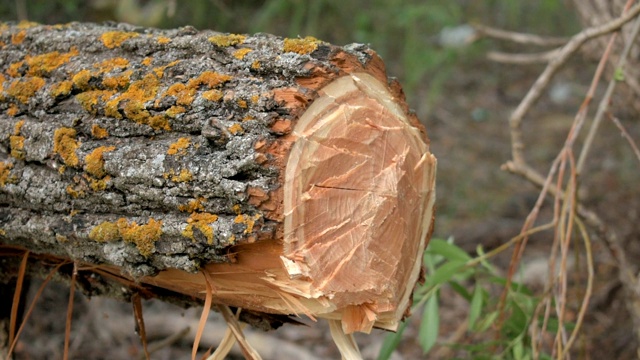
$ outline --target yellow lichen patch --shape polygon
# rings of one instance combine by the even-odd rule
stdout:
[[[242,119],[243,122],[247,122],[250,121],[255,120],[255,117],[248,115],[246,116]]]
[[[198,197],[198,198],[190,200],[187,205],[179,205],[178,207],[179,211],[184,212],[192,213],[198,211],[204,211],[204,207],[201,203],[206,199],[202,197]]]
[[[187,220],[188,225],[186,227],[182,232],[182,236],[189,238],[193,241],[195,241],[195,237],[193,233],[194,228],[199,230],[206,238],[208,244],[212,244],[214,239],[213,228],[208,225],[218,220],[218,215],[207,213],[197,213],[193,212]]]
[[[126,88],[129,84],[132,71],[130,70],[118,75],[104,78],[102,83],[106,88],[115,89],[119,89]]]
[[[24,60],[16,62],[10,64],[7,70],[7,74],[11,76],[12,77],[17,77],[21,76],[22,72],[21,69],[24,64]]]
[[[253,94],[251,98],[251,102],[255,104],[259,102],[260,98],[260,96],[256,94]]]
[[[169,67],[175,66],[177,64],[181,62],[181,60],[175,60],[166,65],[154,68],[153,70],[155,74],[158,78],[162,78],[164,74],[165,69]]]
[[[93,150],[90,154],[86,155],[84,160],[85,164],[84,170],[95,177],[100,178],[105,177],[106,173],[104,169],[104,162],[103,155],[105,152],[109,152],[115,150],[115,146],[102,146]]]
[[[172,106],[167,110],[165,111],[166,115],[172,118],[174,118],[178,115],[182,113],[186,112],[186,108],[182,106]]]
[[[14,80],[10,85],[6,92],[9,95],[13,97],[22,103],[26,104],[31,97],[41,88],[45,85],[45,80],[39,77],[29,77],[23,80]]]
[[[9,162],[0,162],[0,187],[4,187],[5,186],[9,179],[10,171],[13,167],[13,164]]]
[[[165,92],[164,96],[172,96],[176,97],[176,103],[179,105],[191,105],[194,99],[196,91],[200,85],[205,85],[210,88],[216,87],[228,81],[233,77],[209,71],[205,71],[196,78],[189,80],[187,84],[178,83],[174,84]]]
[[[147,225],[139,225],[135,222],[130,223],[124,218],[120,218],[115,223],[111,222],[103,222],[92,229],[89,235],[89,239],[99,242],[105,242],[121,240],[135,244],[140,254],[146,257],[152,254],[155,249],[155,242],[160,239],[162,232],[162,221],[157,221],[151,217]]]
[[[204,71],[201,75],[194,79],[189,80],[188,86],[194,86],[205,85],[210,88],[214,88],[232,79],[232,77],[228,75],[220,74],[215,72],[209,71]]]
[[[11,135],[10,138],[10,150],[11,148],[10,155],[13,157],[20,160],[23,160],[25,155],[23,150],[24,146],[24,142],[25,138],[23,136],[15,135]]]
[[[223,34],[219,35],[215,35],[207,39],[215,45],[221,47],[225,47],[240,44],[244,42],[247,36],[236,34]]]
[[[14,45],[18,45],[22,43],[26,35],[26,31],[24,30],[22,30],[17,33],[12,35],[11,38],[11,43]]]
[[[176,97],[176,103],[179,105],[189,105],[193,102],[195,93],[196,93],[196,89],[187,87],[185,84],[177,83],[170,86],[164,95],[167,96],[172,96]]]
[[[73,75],[71,80],[76,88],[80,90],[86,90],[90,88],[89,82],[92,76],[91,72],[90,71],[85,69],[80,71],[74,75]]]
[[[20,111],[19,107],[15,104],[11,103],[13,104],[10,104],[8,109],[6,111],[7,115],[12,116],[16,116],[19,112]]]
[[[261,63],[257,60],[252,63],[251,67],[253,70],[257,70],[261,68]]]
[[[102,139],[108,137],[108,135],[109,135],[107,130],[99,126],[100,125],[93,124],[91,129],[91,133],[94,138],[98,139]]]
[[[112,58],[104,60],[100,63],[94,64],[94,68],[95,68],[101,73],[109,72],[115,69],[121,69],[125,68],[129,65],[129,61],[124,58],[116,57],[118,58]]]
[[[153,59],[151,57],[148,57],[144,58],[141,62],[142,65],[149,66],[151,65]]]
[[[93,178],[85,175],[84,177],[89,183],[90,188],[95,192],[97,192],[105,190],[107,186],[107,184],[111,179],[112,178],[108,175],[102,178],[98,179]]]
[[[316,38],[308,36],[304,38],[292,39],[288,38],[284,40],[284,44],[283,49],[284,52],[294,52],[300,54],[308,54],[316,50],[319,44],[323,43]]]
[[[69,52],[62,54],[56,51],[35,56],[26,56],[25,61],[29,68],[26,74],[37,76],[41,76],[46,75],[69,61],[71,57],[79,55],[79,53],[76,47],[72,47]]]
[[[242,99],[238,99],[237,102],[237,103],[239,107],[244,109],[247,108],[247,103],[246,101]]]
[[[102,222],[102,223],[94,227],[91,231],[89,235],[89,239],[99,242],[106,242],[119,240],[121,238],[118,225],[112,222]]]
[[[60,234],[56,234],[55,237],[57,241],[61,243],[65,243],[68,242],[68,238],[65,236]]]
[[[243,128],[240,124],[236,123],[235,123],[228,128],[229,132],[234,135],[244,133],[244,129]]]
[[[233,55],[236,59],[240,60],[244,59],[244,58],[248,53],[252,51],[253,50],[246,48],[242,48],[244,49],[240,49],[234,52]]]
[[[220,90],[214,89],[215,90],[210,90],[202,92],[202,97],[207,100],[215,102],[219,101],[223,98],[223,94]]]
[[[105,101],[105,102],[115,94],[115,91],[111,90],[90,90],[92,91],[87,91],[77,94],[75,97],[84,109],[88,112],[95,115],[98,110],[97,105],[100,100]]]
[[[247,234],[253,232],[253,229],[257,220],[261,218],[261,214],[257,214],[253,216],[241,214],[238,214],[234,220],[234,222],[238,224],[242,223],[246,226],[243,234]]]
[[[66,80],[59,83],[53,85],[50,92],[51,94],[54,98],[62,96],[66,96],[70,94],[72,89],[73,83],[72,81]]]
[[[60,155],[66,165],[75,167],[79,165],[79,160],[76,151],[81,144],[75,139],[76,135],[76,130],[72,128],[59,128],[54,131],[54,144],[53,151]]]
[[[113,48],[118,47],[125,41],[132,38],[139,36],[139,33],[130,32],[112,31],[110,32],[106,32],[101,35],[100,39],[104,45],[108,48],[112,49]]]
[[[187,169],[183,169],[178,173],[174,172],[176,171],[172,169],[171,168],[169,172],[163,175],[165,179],[169,178],[171,181],[180,183],[181,182],[186,182],[190,181],[194,178],[193,177],[192,173],[188,170]]]
[[[17,122],[16,123],[14,126],[14,135],[19,135],[22,128],[24,126],[25,120],[21,120]]]
[[[163,36],[161,36],[157,38],[158,45],[159,44],[166,44],[172,41],[171,40],[171,39],[167,37]]]
[[[145,106],[145,102],[153,100],[156,96],[159,84],[159,79],[155,74],[149,73],[144,76],[141,80],[135,81],[131,84],[127,90],[115,98],[107,102],[105,108],[105,115],[121,119],[122,117],[119,111],[119,107],[120,103],[124,103],[124,113],[127,118],[141,124],[146,124],[157,130],[171,130],[170,125],[167,118],[163,115],[151,115]]]
[[[167,151],[167,155],[172,155],[183,156],[187,154],[187,148],[188,148],[190,144],[190,138],[186,138],[182,137],[184,138],[180,138],[174,143],[172,143]]]
[[[72,185],[68,185],[65,190],[66,190],[67,194],[74,198],[81,198],[85,196],[85,192],[82,190],[77,189]]]

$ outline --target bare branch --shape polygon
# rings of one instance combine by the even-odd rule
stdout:
[[[509,41],[520,44],[526,45],[549,46],[562,46],[570,39],[561,37],[544,37],[537,35],[508,31],[479,24],[474,24],[473,26],[480,37],[490,37],[495,39]]]

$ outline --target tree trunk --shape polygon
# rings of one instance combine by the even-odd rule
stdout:
[[[422,253],[432,230],[435,171],[435,158],[430,154],[426,132],[409,110],[397,82],[387,79],[381,59],[364,45],[334,46],[312,38],[284,39],[265,34],[250,36],[197,31],[190,27],[164,31],[123,25],[70,24],[50,27],[23,23],[0,27],[0,231],[6,270],[15,269],[23,250],[31,250],[34,269],[69,260],[80,264],[79,282],[86,291],[117,296],[121,288],[198,304],[204,296],[206,272],[214,288],[214,302],[247,309],[249,313],[270,320],[267,314],[301,314],[342,320],[345,332],[368,331],[374,326],[393,330],[409,308],[412,289],[420,274]]]

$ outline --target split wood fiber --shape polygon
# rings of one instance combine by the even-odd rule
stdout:
[[[312,38],[284,39],[266,34],[250,36],[201,31],[188,27],[172,30],[147,29],[123,24],[72,24],[50,26],[24,23],[0,25],[0,237],[4,258],[25,248],[33,252],[33,267],[69,260],[79,262],[77,285],[92,294],[127,297],[133,292],[199,304],[204,297],[205,271],[212,279],[215,303],[242,308],[245,318],[274,319],[273,315],[303,315],[341,320],[344,332],[368,331],[374,326],[393,330],[409,309],[411,293],[421,271],[421,258],[432,229],[436,161],[429,151],[427,133],[407,107],[399,85],[386,77],[383,63],[373,51],[360,43],[339,47]]]

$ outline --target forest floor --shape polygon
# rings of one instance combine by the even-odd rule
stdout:
[[[428,111],[418,102],[412,104],[428,128],[433,153],[438,157],[437,219],[435,237],[444,238],[453,237],[456,244],[473,254],[478,244],[489,250],[517,235],[538,194],[538,189],[499,169],[510,157],[508,116],[529,88],[542,68],[498,65],[479,58],[467,68],[460,68],[443,89],[444,96]],[[639,163],[615,126],[607,121],[600,131],[583,184],[585,191],[579,195],[617,231],[627,251],[640,255],[638,216],[640,209]],[[624,307],[614,264],[601,242],[595,240],[597,283],[576,358],[603,358],[631,359],[636,345],[628,315]],[[76,297],[71,334],[71,359],[129,359],[144,358],[135,328],[131,305],[100,298],[88,299],[80,295]],[[580,61],[569,64],[551,85],[550,96],[544,96],[524,123],[528,158],[540,171],[545,172],[561,147],[593,73],[594,65]],[[16,349],[16,359],[59,359],[62,355],[68,288],[60,284],[50,284],[40,300]],[[271,333],[247,329],[249,342],[267,359],[317,359],[340,358],[325,323],[314,324],[305,320],[310,326],[285,326]],[[189,328],[187,333],[174,343],[152,354],[153,359],[188,359],[201,309],[183,309],[156,301],[145,301],[143,305],[148,341],[153,343]],[[533,237],[525,254],[523,269],[530,287],[540,286],[546,265],[551,238],[549,234]],[[428,356],[423,356],[416,339],[420,316],[414,316],[393,359],[440,358],[465,357],[464,353],[451,352],[446,346],[436,346]],[[452,339],[459,324],[466,316],[467,303],[443,289],[441,309],[441,339],[444,344]],[[200,349],[216,346],[227,327],[217,314],[211,314]],[[386,332],[376,330],[370,335],[357,335],[357,340],[366,359],[375,359]],[[615,108],[633,138],[640,139],[640,121]],[[504,270],[507,265],[510,253],[495,259],[495,265]],[[585,287],[577,270],[576,287]],[[40,282],[33,281],[31,288],[32,295]],[[243,358],[238,350],[234,350],[232,358]],[[580,300],[576,298],[570,306],[577,307]],[[454,340],[465,341],[464,333]],[[542,217],[548,216],[548,205]]]

